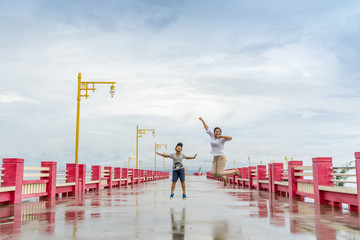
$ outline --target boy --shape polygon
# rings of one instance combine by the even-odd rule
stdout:
[[[173,159],[173,173],[171,190],[170,199],[173,199],[174,195],[174,191],[178,178],[180,178],[180,180],[183,192],[183,196],[182,197],[184,201],[186,199],[185,182],[185,170],[182,161],[184,159],[195,159],[197,155],[196,153],[193,157],[188,157],[181,153],[183,145],[180,141],[175,147],[176,153],[171,154],[167,154],[155,153],[157,154],[164,157]]]

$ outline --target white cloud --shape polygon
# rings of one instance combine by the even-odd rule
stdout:
[[[4,94],[0,94],[0,103],[9,103],[22,102],[26,103],[27,102],[29,103],[40,104],[39,102],[16,94],[14,93],[2,93]]]
[[[226,145],[230,168],[234,159],[246,166],[248,154],[255,162],[282,159],[286,155],[309,161],[314,155],[332,155],[342,159],[351,158],[359,143],[358,106],[359,75],[356,60],[360,50],[352,40],[358,39],[359,9],[356,0],[341,4],[325,1],[290,3],[283,1],[269,3],[232,1],[224,3],[209,0],[206,5],[201,1],[154,2],[114,1],[99,5],[96,1],[70,3],[66,1],[34,2],[17,1],[16,4],[6,4],[0,11],[0,21],[8,23],[0,26],[3,37],[0,41],[0,78],[3,84],[0,92],[1,134],[0,141],[1,157],[20,156],[35,164],[42,160],[73,161],[75,136],[76,98],[77,73],[82,72],[84,81],[117,81],[115,98],[109,98],[108,86],[98,86],[98,90],[87,99],[81,99],[80,140],[80,160],[92,164],[101,161],[122,164],[135,152],[135,125],[156,129],[156,140],[169,145],[169,152],[178,140],[184,142],[186,154],[199,153],[198,160],[186,162],[188,168],[197,169],[200,165],[207,170],[211,164],[208,140],[197,117],[203,116],[211,126],[221,126],[226,133],[235,139]],[[153,164],[153,137],[147,136],[141,140],[140,158],[144,160],[144,167],[151,168]]]

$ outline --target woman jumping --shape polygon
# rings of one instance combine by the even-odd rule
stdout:
[[[210,135],[211,139],[211,152],[214,156],[212,165],[211,174],[213,176],[221,178],[224,180],[224,185],[225,187],[228,183],[228,179],[225,175],[236,175],[240,177],[242,177],[241,176],[238,169],[231,170],[227,171],[224,171],[224,170],[227,160],[224,149],[224,145],[226,141],[228,141],[232,140],[232,136],[223,136],[221,135],[222,131],[219,127],[215,127],[214,132],[211,131],[203,119],[200,117],[199,119],[202,121],[203,125],[206,130],[206,133]]]

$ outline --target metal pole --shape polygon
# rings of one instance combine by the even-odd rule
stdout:
[[[138,169],[138,126],[137,124],[136,137],[136,169]]]
[[[156,151],[157,145],[155,140],[155,156],[154,169],[156,172]]]
[[[79,73],[78,76],[78,84],[77,101],[77,112],[76,129],[76,138],[75,155],[75,164],[78,164],[78,156],[79,138],[79,127],[80,109],[80,99],[81,101],[80,95],[80,91],[81,77],[81,73]]]

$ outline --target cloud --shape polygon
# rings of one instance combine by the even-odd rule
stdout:
[[[40,160],[56,160],[62,163],[71,162],[74,158],[77,74],[81,71],[84,81],[117,81],[115,98],[109,98],[108,86],[98,86],[88,99],[81,99],[80,128],[80,161],[92,164],[100,162],[127,165],[127,156],[135,153],[135,127],[156,128],[156,136],[146,135],[140,142],[140,158],[146,168],[153,168],[154,141],[168,144],[168,152],[179,141],[184,142],[184,154],[200,154],[196,160],[186,162],[188,168],[196,169],[200,166],[207,171],[211,165],[209,141],[197,117],[203,116],[211,127],[219,126],[234,139],[226,145],[230,168],[235,160],[239,166],[247,164],[247,158],[250,154],[254,162],[260,161],[283,160],[285,154],[309,162],[313,156],[331,155],[339,159],[350,159],[359,144],[358,112],[354,110],[359,104],[358,40],[359,3],[355,1],[341,3],[324,1],[295,3],[286,1],[262,2],[229,1],[222,3],[215,1],[106,1],[100,4],[96,1],[78,2],[60,1],[20,1],[4,2],[0,11],[0,20],[7,23],[0,26],[2,37],[0,41],[0,76],[3,85],[0,94],[1,133],[0,142],[2,157],[19,156],[36,165]]]
[[[11,103],[20,102],[29,103],[40,104],[39,102],[31,99],[26,98],[22,96],[20,96],[14,93],[2,93],[4,94],[0,94],[0,103]]]

